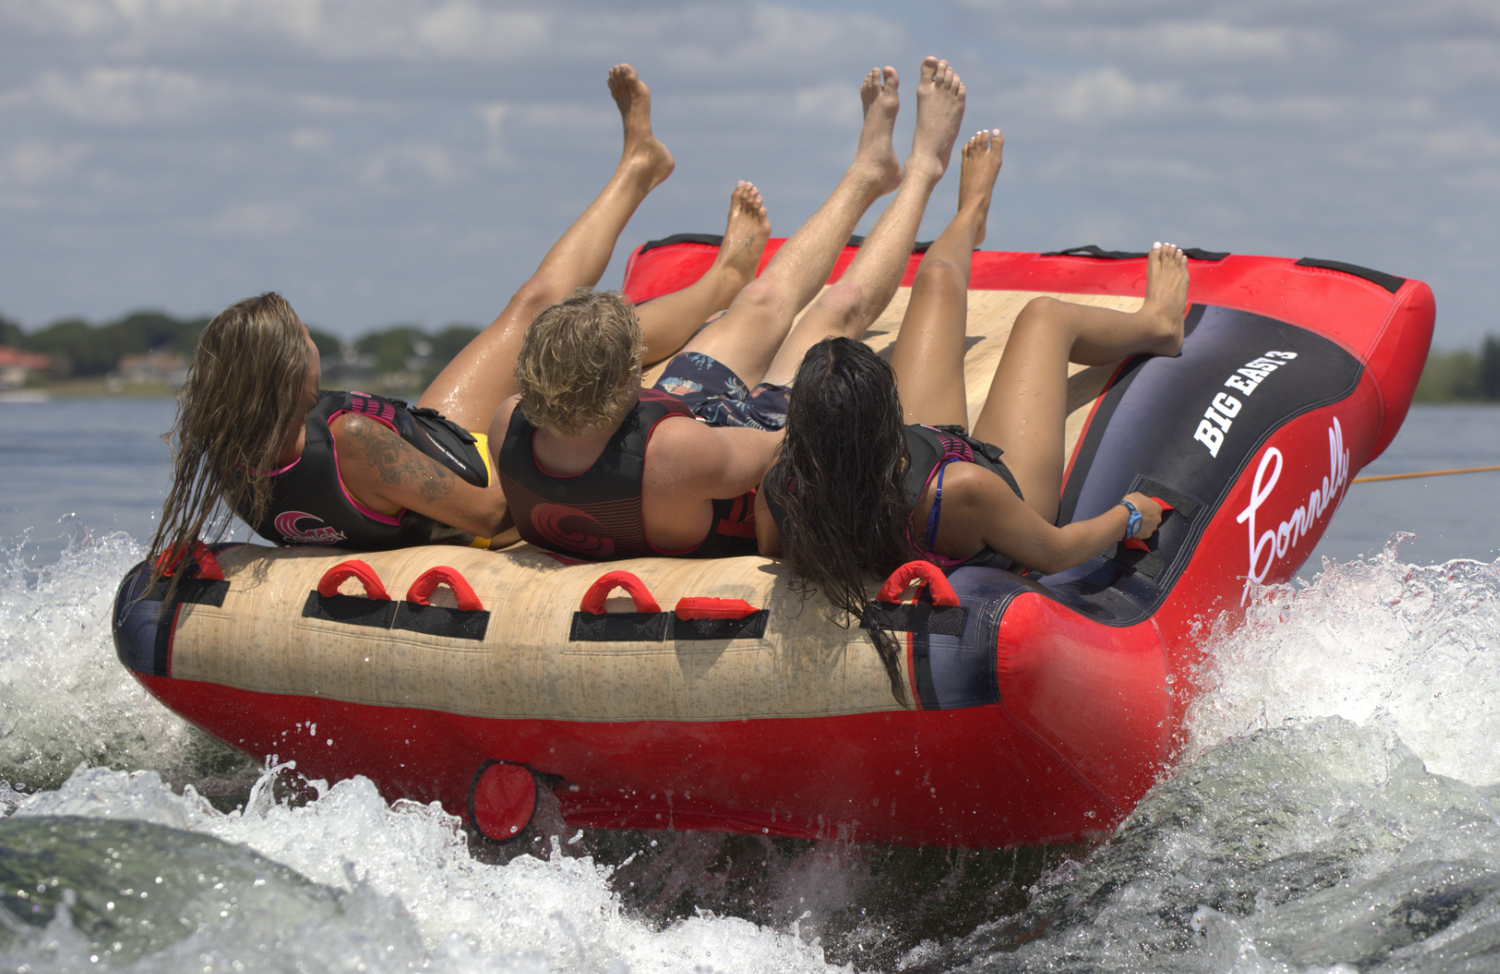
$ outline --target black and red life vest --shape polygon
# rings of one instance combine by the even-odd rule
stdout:
[[[470,484],[484,488],[489,482],[489,470],[473,435],[431,409],[415,409],[401,401],[363,393],[324,391],[307,417],[304,449],[299,460],[269,475],[273,487],[265,516],[253,527],[259,535],[278,544],[334,545],[365,550],[384,550],[431,544],[472,545],[476,536],[407,509],[387,514],[363,506],[350,495],[339,477],[336,447],[329,424],[345,413],[358,413],[385,425],[414,447],[451,470]]]
[[[902,479],[905,504],[909,514],[918,505],[930,482],[938,474],[940,465],[953,461],[975,463],[997,474],[1021,497],[1021,491],[1013,475],[1000,458],[1002,451],[993,445],[969,436],[960,426],[929,426],[913,424],[904,426],[902,430],[906,445],[906,467]],[[917,544],[917,535],[909,523],[908,535],[916,555],[950,572],[960,567],[976,566],[1009,569],[1016,567],[1011,559],[985,546],[967,559],[954,559],[926,551]],[[778,530],[785,536],[786,510],[767,495],[767,507]],[[779,459],[766,474],[763,485],[777,477],[788,478]],[[788,490],[795,489],[788,479]]]
[[[975,463],[1001,477],[1020,498],[1022,493],[1012,473],[1002,461],[1000,448],[970,436],[959,426],[932,426],[913,424],[903,427],[908,459],[903,481],[906,504],[909,510],[916,507],[941,465],[952,461]],[[947,558],[914,545],[921,557],[950,572],[960,567],[975,566],[1015,569],[1014,561],[985,545],[976,554],[964,559]],[[920,526],[911,525],[911,536],[915,543],[921,536]]]
[[[647,446],[658,423],[674,417],[694,418],[686,406],[666,393],[647,389],[606,445],[598,460],[585,472],[571,477],[555,477],[544,472],[535,460],[531,443],[536,430],[517,405],[498,453],[498,474],[519,533],[526,541],[559,552],[597,561],[661,555],[700,558],[729,557],[757,553],[754,523],[754,490],[735,498],[713,500],[713,527],[699,545],[679,552],[656,549],[646,537],[642,506],[642,486]]]

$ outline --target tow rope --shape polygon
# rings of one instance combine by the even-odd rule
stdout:
[[[1352,480],[1353,484],[1404,479],[1495,471],[1500,470],[1500,465],[1429,471],[1410,473],[1380,475],[1361,477]]]

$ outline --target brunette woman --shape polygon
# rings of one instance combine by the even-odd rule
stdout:
[[[969,437],[963,359],[971,253],[981,241],[1003,143],[999,130],[979,133],[963,151],[958,214],[923,257],[889,366],[865,344],[836,338],[812,347],[796,374],[783,447],[759,491],[757,525],[761,554],[784,556],[805,587],[816,587],[839,609],[864,622],[868,580],[882,578],[910,559],[923,558],[946,568],[967,564],[1026,566],[1050,575],[1084,562],[1125,536],[1149,537],[1160,523],[1161,507],[1142,494],[1130,494],[1109,512],[1088,520],[1056,526],[1063,472],[1068,363],[1107,364],[1140,353],[1175,355],[1182,344],[1188,275],[1185,255],[1173,245],[1156,244],[1148,256],[1145,304],[1129,313],[1039,297],[1029,302],[1016,319],[981,413]],[[904,701],[895,641],[889,632],[871,629],[897,698]]]

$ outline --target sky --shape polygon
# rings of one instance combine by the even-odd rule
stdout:
[[[1212,250],[1341,260],[1427,281],[1438,296],[1437,347],[1471,347],[1500,328],[1500,2],[1469,0],[1197,0],[908,0],[771,2],[378,0],[0,0],[0,314],[32,330],[67,316],[103,321],[140,308],[206,316],[243,297],[277,289],[310,324],[347,336],[394,324],[487,323],[608,177],[619,154],[619,119],[604,85],[609,65],[628,60],[652,88],[656,131],[677,157],[677,170],[637,212],[601,285],[618,286],[630,247],[677,232],[722,232],[729,192],[741,177],[761,187],[777,237],[789,234],[829,192],[851,156],[859,124],[858,81],[874,65],[896,66],[907,98],[896,131],[899,152],[909,141],[918,63],[928,53],[950,59],[968,87],[965,131],[999,126],[1007,143],[985,249],[1041,251],[1092,243],[1111,249],[1143,249],[1157,239]],[[934,237],[953,211],[956,165],[930,204],[921,237]]]

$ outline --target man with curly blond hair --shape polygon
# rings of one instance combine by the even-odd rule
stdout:
[[[872,70],[861,85],[864,120],[854,161],[828,200],[778,251],[760,276],[741,290],[725,314],[704,326],[670,362],[654,388],[641,389],[642,338],[633,310],[620,294],[583,291],[539,314],[525,337],[514,374],[521,393],[501,405],[489,430],[498,472],[518,530],[526,541],[582,558],[611,559],[657,555],[719,557],[756,553],[755,492],[781,441],[791,380],[807,349],[828,337],[859,339],[890,301],[906,268],[925,205],[944,171],[962,120],[965,88],[947,63],[929,57],[922,64],[913,150],[903,168],[889,141],[899,102],[894,68]],[[894,189],[898,193],[838,282],[819,295],[857,222],[875,200]],[[735,191],[732,211],[767,223],[759,191],[743,181]]]

